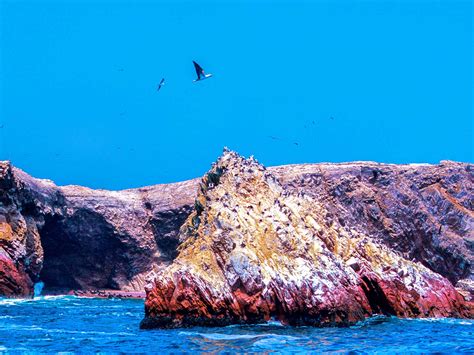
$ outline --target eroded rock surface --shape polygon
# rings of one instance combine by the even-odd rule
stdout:
[[[170,263],[176,252],[178,230],[191,211],[197,182],[193,181],[121,191],[94,190],[78,186],[68,186],[60,187],[48,180],[35,179],[5,162],[0,162],[0,296],[32,296],[34,283],[40,280],[52,291],[65,290],[94,290],[103,289],[133,291],[143,291],[146,277]]]
[[[214,326],[241,323],[256,323],[275,318],[285,323],[296,325],[347,325],[374,314],[385,314],[406,317],[472,317],[472,306],[452,285],[460,280],[472,278],[472,238],[473,208],[472,173],[470,165],[447,162],[437,166],[399,166],[370,163],[303,165],[266,169],[252,158],[247,160],[230,151],[226,151],[200,183],[193,211],[181,228],[179,253],[173,263],[158,274],[154,282],[147,287],[146,314],[141,326],[145,328],[203,325]]]
[[[134,292],[143,291],[147,277],[170,265],[178,254],[178,245],[184,240],[187,246],[189,235],[180,228],[194,209],[209,208],[206,204],[195,206],[200,180],[120,191],[94,190],[78,186],[57,186],[49,180],[35,179],[6,162],[0,162],[0,296],[19,297],[32,296],[34,283],[42,279],[46,284],[46,290],[56,293],[72,290],[93,294],[98,290]],[[474,283],[473,270],[473,165],[445,161],[438,165],[392,165],[363,162],[336,164],[306,164],[267,168],[264,177],[255,177],[245,169],[255,162],[237,159],[235,170],[242,163],[242,172],[236,173],[222,186],[219,180],[218,189],[227,191],[230,200],[241,200],[240,187],[248,185],[249,178],[258,181],[274,180],[271,188],[250,190],[262,198],[261,203],[268,203],[278,191],[280,203],[302,205],[294,213],[314,219],[321,228],[304,224],[296,226],[310,235],[308,243],[314,244],[312,235],[330,235],[323,253],[339,255],[339,249],[348,239],[358,243],[367,240],[378,248],[382,245],[390,255],[401,256],[404,262],[418,263],[446,278],[467,298],[473,298]],[[334,276],[348,277],[344,270],[348,266],[358,274],[365,264],[355,257],[343,261],[344,268],[334,267]],[[270,218],[234,201],[235,214],[249,213],[256,223]],[[254,273],[251,262],[233,255],[231,263],[243,273]],[[276,219],[272,228],[281,234],[296,217],[290,213],[284,220]],[[254,230],[243,223],[236,232],[253,236]],[[199,194],[200,198],[214,199],[213,187]],[[275,233],[258,237],[274,245]],[[380,292],[368,280],[365,287],[369,293]],[[346,292],[359,294],[362,287],[357,281],[357,287]],[[218,204],[206,214],[222,213]],[[293,232],[285,231],[289,239],[280,243],[291,243]],[[209,253],[222,253],[217,243]],[[341,230],[344,237],[332,237]],[[292,264],[287,264],[287,271],[291,272]],[[250,169],[263,169],[258,164]],[[358,303],[352,306],[365,308]]]

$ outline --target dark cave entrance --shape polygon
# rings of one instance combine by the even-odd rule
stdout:
[[[377,314],[390,315],[395,315],[396,313],[394,309],[391,305],[385,294],[380,286],[376,280],[371,279],[366,276],[362,276],[362,281],[361,286],[368,300],[373,312]]]
[[[115,289],[119,288],[114,278],[119,274],[126,274],[125,270],[121,270],[126,263],[122,262],[125,252],[112,226],[100,215],[90,210],[79,209],[65,219],[61,216],[45,216],[45,222],[43,227],[40,231],[40,235],[44,253],[43,267],[39,278],[45,285],[45,292],[72,290]]]

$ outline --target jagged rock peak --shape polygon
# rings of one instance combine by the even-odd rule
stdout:
[[[301,325],[333,325],[350,324],[371,315],[380,313],[408,317],[451,316],[471,316],[471,311],[449,281],[420,264],[407,259],[383,245],[367,231],[361,232],[330,211],[326,202],[295,190],[286,191],[282,184],[253,159],[246,159],[231,151],[226,151],[202,180],[193,212],[180,230],[179,255],[170,266],[158,274],[154,283],[147,288],[146,315],[141,327],[173,327],[199,325],[218,325],[261,322],[274,317],[288,324]]]
[[[226,166],[235,167],[240,165],[243,167],[248,167],[253,165],[257,165],[261,168],[265,169],[265,167],[257,161],[253,155],[248,158],[244,157],[238,153],[226,147],[224,147],[222,154],[213,165],[218,165],[222,167]]]

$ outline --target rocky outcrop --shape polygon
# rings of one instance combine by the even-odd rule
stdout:
[[[120,191],[94,190],[77,186],[57,186],[49,180],[35,179],[6,162],[0,162],[0,296],[25,297],[32,295],[34,282],[45,281],[47,292],[62,293],[70,291],[85,295],[116,295],[115,291],[123,291],[134,295],[143,290],[147,277],[152,277],[168,266],[177,272],[190,242],[208,231],[192,232],[193,238],[181,226],[199,222],[199,228],[215,228],[203,216],[226,211],[227,207],[209,205],[217,191],[226,191],[230,200],[239,200],[242,186],[246,188],[253,169],[260,171],[263,167],[250,160],[243,160],[234,155],[229,164],[243,171],[232,175],[230,170],[222,173],[222,181],[217,181],[215,166],[211,172],[208,188],[198,193],[201,185],[199,180]],[[368,257],[340,255],[342,246],[364,250],[361,245],[375,246],[377,256],[381,247],[392,259],[400,258],[404,269],[424,267],[422,274],[429,270],[446,278],[467,298],[473,297],[473,165],[445,161],[438,165],[394,165],[365,162],[340,164],[314,164],[292,165],[264,169],[264,177],[252,178],[256,181],[273,181],[271,189],[252,188],[251,193],[261,197],[263,203],[275,196],[274,187],[282,196],[277,199],[306,219],[314,219],[320,227],[304,224],[293,226],[305,231],[306,242],[313,245],[315,239],[328,238],[321,245],[321,253],[329,253],[323,264],[334,273],[327,278],[338,278],[353,286],[344,297],[350,298],[352,294],[378,294],[394,284],[371,277]],[[294,263],[300,262],[291,249],[286,250],[285,245],[292,245],[295,234],[289,229],[297,218],[291,213],[283,220],[279,213],[273,225],[274,232],[262,234],[258,240],[278,247],[278,252],[295,257]],[[251,211],[251,207],[234,201],[232,214],[250,214],[256,223],[269,224],[269,216]],[[225,240],[233,240],[235,232],[249,235],[252,243],[254,230],[242,222]],[[253,275],[252,262],[232,256],[232,265],[242,264],[242,273]],[[371,296],[365,296],[365,300],[351,306],[369,313],[375,308],[370,303]],[[204,255],[224,255],[220,244],[209,244]],[[303,266],[288,263],[285,270],[289,273]],[[150,316],[160,314],[151,306],[146,309]],[[358,275],[346,276],[347,265]],[[181,282],[195,282],[187,273]],[[251,290],[248,303],[258,298]],[[298,250],[306,255],[306,246],[300,245]],[[221,229],[230,230],[233,225],[225,225]],[[196,195],[203,202],[195,205]],[[292,206],[300,202],[299,210]],[[360,276],[364,271],[367,281]],[[220,279],[209,273],[211,279]],[[196,210],[203,214],[196,217]],[[175,317],[171,310],[168,316]]]
[[[98,290],[103,289],[133,291],[143,291],[146,277],[170,263],[174,256],[178,242],[177,235],[179,228],[191,211],[196,189],[196,180],[174,184],[160,185],[137,189],[120,191],[93,190],[77,186],[59,187],[49,180],[34,179],[7,162],[0,162],[0,296],[32,296],[34,283],[41,280],[51,292],[65,292],[69,290]]]
[[[200,183],[193,211],[181,228],[179,253],[173,263],[158,274],[154,282],[147,287],[146,314],[141,326],[145,328],[203,325],[210,326],[261,322],[274,318],[291,325],[348,325],[374,314],[384,314],[405,317],[472,317],[472,306],[452,285],[460,280],[472,278],[472,174],[470,165],[445,162],[439,166],[400,166],[365,163],[288,166],[268,170],[253,159],[245,159],[230,151],[226,151]]]

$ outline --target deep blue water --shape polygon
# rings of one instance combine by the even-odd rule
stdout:
[[[350,328],[332,328],[318,329],[310,327],[288,327],[275,323],[252,326],[232,326],[220,328],[194,328],[171,330],[139,330],[139,323],[143,315],[143,300],[89,299],[70,296],[51,296],[37,298],[33,300],[0,300],[0,352],[15,352],[19,351],[48,352],[80,351],[85,352],[189,352],[193,351],[216,352],[226,351],[267,352],[347,352],[351,351],[388,353],[397,352],[474,352],[474,320],[445,319],[405,320],[394,318],[374,318]]]

